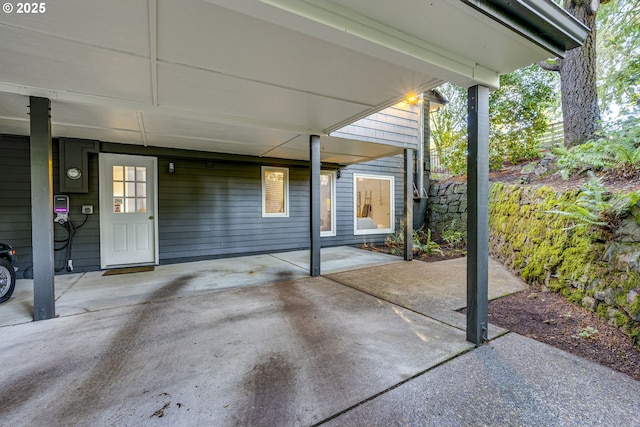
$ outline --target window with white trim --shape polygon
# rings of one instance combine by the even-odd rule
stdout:
[[[365,234],[385,234],[394,232],[394,176],[385,176],[354,174],[354,234],[358,235]]]
[[[335,189],[336,171],[321,171],[320,178],[320,200],[321,209],[320,216],[320,231],[321,236],[336,236],[335,220],[336,216],[335,211]]]
[[[262,179],[262,217],[289,217],[289,169],[276,167],[263,166],[261,169]]]

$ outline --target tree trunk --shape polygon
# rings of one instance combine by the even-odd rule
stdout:
[[[562,106],[564,126],[565,146],[574,146],[585,142],[593,137],[598,127],[600,116],[596,86],[596,12],[592,10],[587,1],[583,0],[565,0],[565,9],[591,30],[583,46],[568,51],[564,59],[559,62],[559,68],[561,79]]]

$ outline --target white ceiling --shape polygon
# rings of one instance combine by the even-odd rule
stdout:
[[[333,0],[311,1],[297,0],[58,0],[46,3],[45,14],[2,13],[0,21],[0,133],[29,135],[28,95],[51,98],[53,137],[85,138],[120,143],[308,160],[308,134],[324,135],[403,99],[408,93],[426,91],[447,80],[465,86],[480,83],[495,87],[499,75],[549,56],[547,52],[457,0]],[[348,164],[396,153],[403,147],[322,137],[322,161]]]

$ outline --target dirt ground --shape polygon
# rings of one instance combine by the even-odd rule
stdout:
[[[640,382],[640,350],[632,346],[630,339],[618,329],[602,321],[595,314],[569,302],[559,294],[531,285],[529,289],[489,302],[489,322],[514,332],[548,344],[573,354],[624,373]]]
[[[636,380],[640,381],[640,348],[634,347],[629,337],[615,327],[608,324],[589,311],[571,303],[561,295],[540,287],[530,285],[526,290],[490,301],[489,306],[489,322],[495,325],[550,345],[591,361],[611,368],[628,375]],[[441,248],[444,254],[436,254],[430,255],[414,253],[414,260],[421,262],[434,262],[466,256],[461,250],[448,248],[442,243]],[[375,247],[368,246],[366,249],[392,253],[389,249],[383,246]],[[435,240],[439,241],[439,236],[435,235]]]
[[[631,340],[618,329],[601,320],[593,313],[567,301],[564,297],[547,289],[532,286],[527,290],[492,301],[489,305],[489,321],[494,324],[561,349],[591,361],[604,365],[628,375],[640,382],[640,349],[632,345]],[[586,174],[563,180],[560,173],[524,174],[527,165],[506,165],[501,171],[491,173],[490,180],[494,182],[501,182],[524,185],[547,185],[562,191],[578,188],[588,180]],[[630,178],[611,171],[598,174],[609,191],[640,191],[640,181],[637,176]],[[549,170],[553,170],[553,165],[549,165]]]

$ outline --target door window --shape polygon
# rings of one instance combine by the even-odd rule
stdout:
[[[125,166],[113,165],[113,212],[118,214],[123,213],[147,213],[147,168],[138,166]]]

